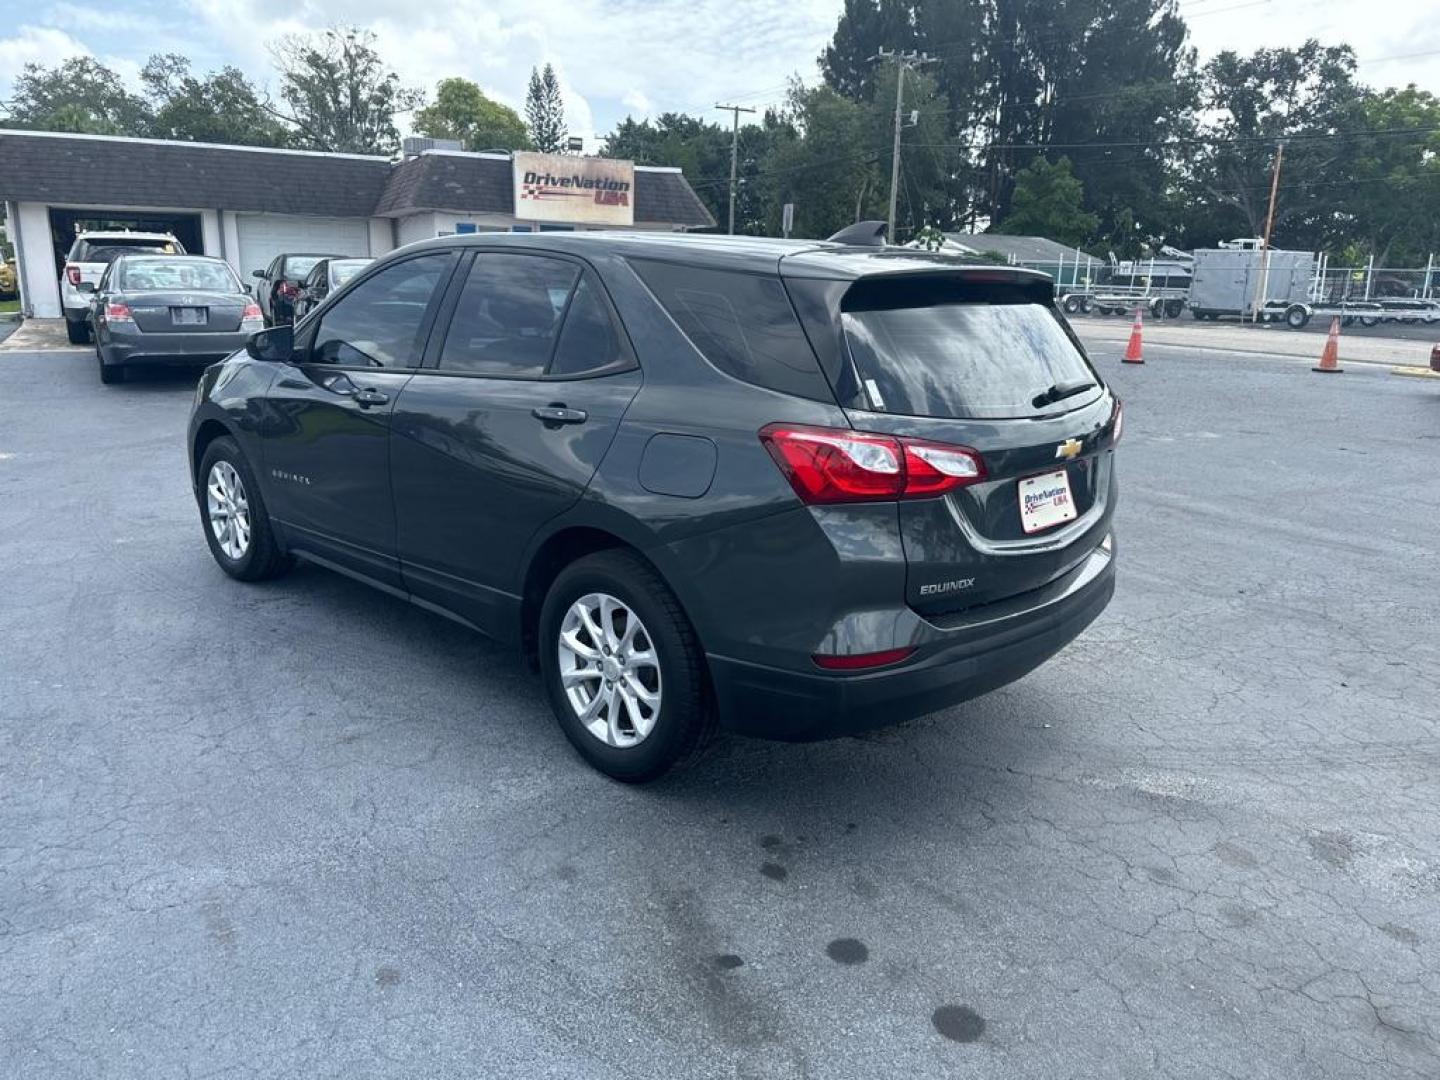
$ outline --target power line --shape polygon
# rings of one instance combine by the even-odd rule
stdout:
[[[908,144],[916,147],[925,146],[960,149],[1019,150],[1069,150],[1123,148],[1171,149],[1199,145],[1242,145],[1250,143],[1271,143],[1277,138],[1274,134],[1223,138],[1203,135],[1177,138],[1163,142],[1149,141],[1059,143],[993,143],[985,140],[952,142],[935,144]],[[1337,132],[1289,134],[1284,136],[1287,141],[1319,141],[1335,139],[1350,139],[1394,135],[1426,135],[1440,133],[1440,127],[1377,129]]]

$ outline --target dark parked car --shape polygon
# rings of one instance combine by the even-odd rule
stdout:
[[[326,298],[366,267],[373,260],[360,258],[329,258],[318,261],[302,282],[293,303],[293,321],[298,322],[323,302]]]
[[[113,383],[124,380],[127,368],[139,365],[211,363],[243,347],[249,336],[263,328],[260,311],[228,264],[221,259],[191,255],[139,255],[126,253],[112,259],[94,290],[86,281],[80,288],[92,292],[90,318],[102,382]]]
[[[205,538],[222,570],[241,580],[275,577],[299,554],[520,646],[536,664],[565,735],[596,768],[625,781],[647,780],[696,751],[716,725],[789,740],[831,736],[939,709],[1015,680],[1054,654],[1103,611],[1113,591],[1114,449],[1120,436],[1120,407],[1055,309],[1050,279],[1018,268],[978,267],[920,252],[783,241],[583,233],[448,238],[409,246],[375,263],[304,325],[267,331],[202,378],[189,428],[193,477]]]
[[[254,270],[251,275],[255,280],[253,291],[267,325],[289,324],[294,321],[294,302],[306,277],[320,260],[339,257],[322,253],[289,253],[276,256],[267,268]]]

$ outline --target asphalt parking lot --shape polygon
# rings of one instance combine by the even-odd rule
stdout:
[[[1035,1077],[1434,1077],[1440,1069],[1440,383],[1363,368],[1322,377],[1301,361],[1234,360],[1172,348],[1135,369],[1104,343],[1095,356],[1125,401],[1118,595],[1107,614],[1059,657],[1016,685],[946,713],[858,739],[798,747],[730,738],[693,770],[642,790],[607,782],[573,756],[520,663],[453,624],[316,568],[257,588],[227,580],[209,559],[188,488],[182,433],[194,381],[170,376],[101,387],[89,352],[0,352],[0,1077],[329,1077]]]

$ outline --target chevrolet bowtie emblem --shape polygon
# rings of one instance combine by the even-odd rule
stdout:
[[[1058,445],[1055,454],[1056,458],[1072,459],[1080,453],[1083,443],[1079,440],[1071,438]]]

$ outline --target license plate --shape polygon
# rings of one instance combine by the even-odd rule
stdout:
[[[1023,479],[1019,482],[1018,489],[1022,528],[1027,535],[1076,518],[1077,511],[1072,497],[1067,470],[1062,469],[1056,471]]]
[[[205,325],[208,321],[208,309],[201,307],[175,307],[171,309],[173,324],[185,326],[198,325]]]

